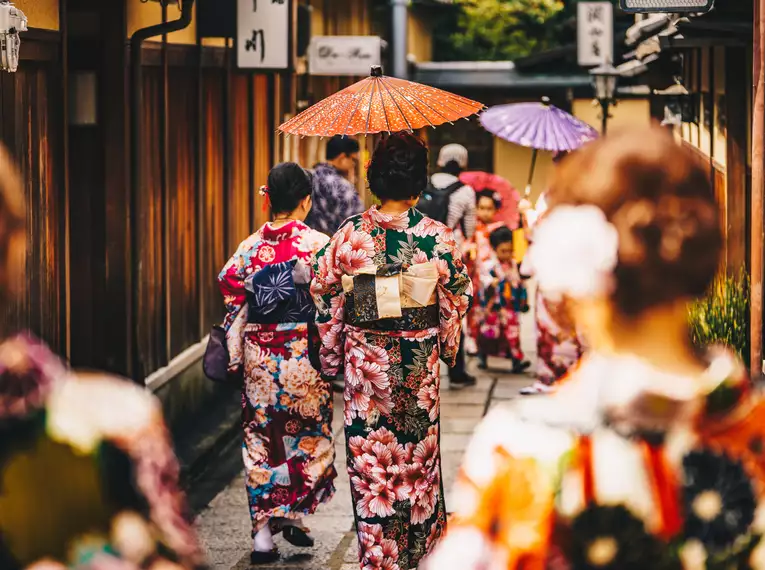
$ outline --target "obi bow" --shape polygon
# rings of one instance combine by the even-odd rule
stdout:
[[[425,307],[436,304],[436,289],[438,282],[438,270],[433,262],[411,265],[406,271],[402,271],[402,264],[390,264],[358,270],[354,276],[344,275],[342,281],[344,292],[353,295],[354,308],[358,320],[367,322],[381,319],[402,317],[403,310]]]
[[[277,309],[281,303],[294,299],[297,295],[297,286],[309,284],[311,275],[310,268],[297,260],[283,262],[269,265],[247,277],[245,281],[245,288],[250,294],[250,306],[265,316]]]

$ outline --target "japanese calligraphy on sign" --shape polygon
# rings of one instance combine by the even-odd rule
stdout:
[[[578,51],[578,61],[579,65],[587,67],[600,65],[613,62],[613,5],[609,2],[605,1],[585,2],[577,3]]]
[[[290,68],[290,9],[291,5],[290,0],[237,0],[237,64],[239,68],[277,70],[285,70]]]

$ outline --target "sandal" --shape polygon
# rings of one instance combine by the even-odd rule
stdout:
[[[294,546],[304,548],[310,548],[314,546],[315,542],[313,538],[309,533],[309,530],[294,526],[288,526],[284,528],[283,533],[285,540]]]
[[[280,555],[279,549],[275,547],[269,551],[252,551],[250,555],[250,565],[260,565],[271,564],[275,562],[279,559]]]

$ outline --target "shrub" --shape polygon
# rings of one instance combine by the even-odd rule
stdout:
[[[700,348],[715,344],[724,345],[735,351],[748,367],[750,358],[749,347],[749,333],[750,281],[746,271],[742,269],[735,275],[721,275],[717,277],[708,295],[704,298],[692,304],[689,310],[689,322],[693,342]]]

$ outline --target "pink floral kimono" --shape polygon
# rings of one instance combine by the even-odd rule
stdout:
[[[311,229],[301,222],[295,221],[279,227],[267,224],[242,244],[220,274],[219,280],[228,311],[226,323],[231,368],[243,367],[244,381],[242,398],[244,439],[243,448],[247,490],[254,534],[272,519],[297,518],[313,513],[318,505],[330,501],[335,489],[334,447],[331,429],[332,411],[331,387],[322,378],[309,357],[309,329],[314,329],[315,309],[309,291],[313,255],[329,240],[325,235]]]
[[[349,471],[360,550],[360,564],[363,569],[407,570],[416,567],[444,531],[446,517],[441,476],[439,418],[439,358],[453,365],[459,346],[461,322],[471,302],[472,286],[450,230],[413,209],[396,216],[381,213],[374,207],[363,214],[350,218],[318,256],[312,290],[318,309],[317,321],[322,341],[320,352],[323,371],[330,378],[343,371],[345,376],[344,411]]]

